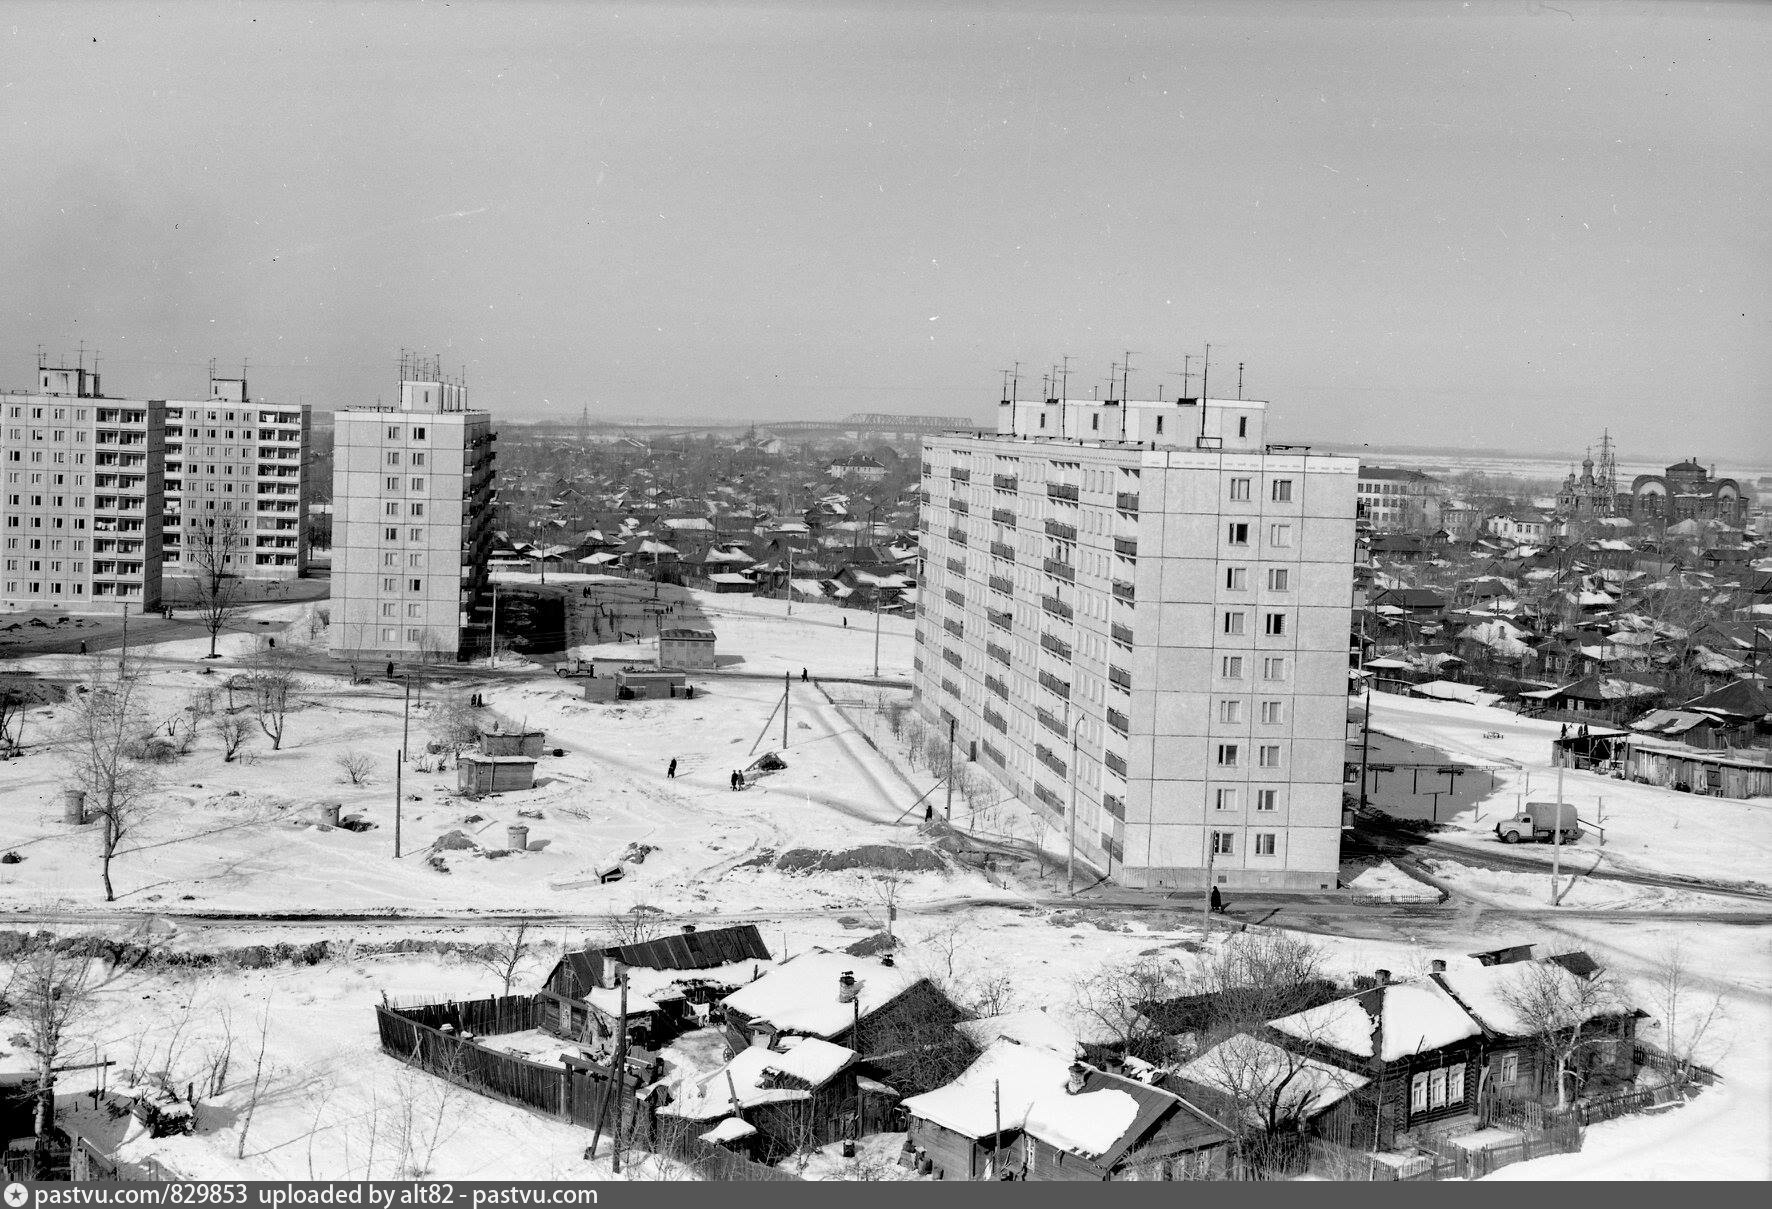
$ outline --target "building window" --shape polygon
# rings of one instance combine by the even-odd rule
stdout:
[[[1269,636],[1283,636],[1286,632],[1286,614],[1278,612],[1271,612],[1265,615],[1265,633]]]
[[[1241,722],[1241,701],[1228,699],[1220,701],[1219,718],[1220,722],[1235,724]]]
[[[1415,1075],[1411,1080],[1410,1097],[1410,1113],[1424,1113],[1428,1111],[1429,1097],[1429,1075],[1426,1071]]]
[[[387,426],[387,439],[393,440],[397,440],[401,438],[401,428],[397,426]]]
[[[1248,436],[1248,416],[1243,416],[1238,418],[1238,435],[1240,438]]]
[[[411,489],[415,491],[423,491],[425,488],[425,480],[421,477],[415,477],[411,479]]]
[[[1225,588],[1230,591],[1246,591],[1247,569],[1242,567],[1227,567]]]
[[[1277,790],[1270,788],[1264,788],[1256,791],[1255,808],[1258,812],[1271,812],[1276,810],[1277,800]]]
[[[399,631],[397,627],[384,627],[381,632],[383,642],[390,644],[397,642]]]
[[[1280,766],[1281,760],[1281,748],[1278,744],[1260,745],[1258,756],[1259,766],[1265,768],[1276,768]]]
[[[406,631],[408,641],[415,643],[420,642],[422,631],[420,628],[408,628]]]
[[[387,455],[387,465],[396,466],[400,464],[400,454],[396,451],[390,451]]]
[[[1284,680],[1286,673],[1286,660],[1282,657],[1268,657],[1263,659],[1263,678],[1267,680]]]
[[[1518,1080],[1519,1070],[1519,1057],[1517,1053],[1507,1053],[1500,1056],[1498,1078],[1501,1083],[1512,1084]]]
[[[1289,569],[1283,568],[1272,568],[1267,572],[1268,587],[1270,591],[1289,591]]]
[[[407,614],[408,618],[419,618],[422,614],[422,605],[417,603],[412,603],[407,606]]]
[[[416,440],[425,440],[427,431],[422,425],[414,428],[412,437]]]
[[[1272,524],[1270,528],[1270,546],[1277,548],[1286,548],[1291,546],[1291,536],[1292,526],[1288,524]]]
[[[1220,811],[1234,811],[1237,807],[1237,790],[1233,788],[1218,788],[1215,792],[1215,808]]]
[[[1276,833],[1266,832],[1255,834],[1254,856],[1274,856],[1276,852]]]
[[[1246,501],[1250,499],[1251,479],[1244,477],[1230,479],[1229,487],[1230,491],[1229,498],[1234,501]]]
[[[1239,680],[1243,677],[1243,659],[1239,656],[1226,656],[1221,659],[1221,677],[1226,679]]]
[[[1278,724],[1283,722],[1283,702],[1278,700],[1266,700],[1261,703],[1261,721],[1265,724]]]
[[[1220,767],[1233,768],[1239,766],[1239,746],[1235,744],[1218,744],[1216,764]]]
[[[1233,522],[1228,525],[1227,540],[1230,545],[1237,546],[1247,546],[1249,541],[1249,524],[1245,522]]]
[[[387,515],[396,517],[399,513],[399,504],[394,501],[389,501],[384,504],[384,510]]]
[[[422,579],[418,578],[413,578],[409,580],[409,589],[414,592],[422,591],[423,585]]]
[[[410,507],[410,514],[415,517],[422,517],[424,514],[424,503],[413,503]]]
[[[391,618],[397,616],[397,606],[392,603],[383,603],[381,607],[381,616]]]
[[[1213,831],[1211,839],[1213,855],[1233,856],[1233,844],[1234,832]]]
[[[389,527],[384,530],[384,536],[385,540],[392,541],[398,540],[398,529],[394,527]]]
[[[1271,482],[1272,492],[1271,498],[1275,502],[1289,502],[1292,498],[1292,479],[1278,479]]]
[[[385,489],[389,491],[397,491],[400,487],[401,479],[397,476],[388,476],[385,480]]]
[[[425,465],[425,453],[422,451],[414,451],[410,457],[410,465],[417,467],[421,467]]]
[[[1227,635],[1240,635],[1244,633],[1244,614],[1239,611],[1228,611],[1223,614],[1223,633]]]
[[[1164,417],[1158,416],[1156,419],[1156,435],[1162,435],[1164,430]]]

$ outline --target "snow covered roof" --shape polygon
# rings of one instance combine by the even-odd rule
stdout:
[[[1073,1031],[1042,1008],[1035,1008],[981,1019],[960,1022],[954,1027],[982,1048],[1001,1038],[1013,1041],[1025,1047],[1048,1050],[1073,1061],[1082,1055],[1081,1044]]]
[[[1022,1128],[1034,1101],[1053,1092],[1062,1094],[1073,1058],[1042,1047],[1024,1045],[1006,1037],[998,1037],[957,1079],[942,1088],[906,1099],[903,1103],[907,1112],[973,1139],[993,1135],[999,1119],[1004,1130]]]
[[[920,981],[916,975],[900,967],[883,965],[877,960],[815,948],[780,965],[723,1000],[724,1005],[760,1023],[770,1024],[778,1030],[828,1038],[845,1030],[853,1023],[857,1010],[864,1019]],[[838,1001],[839,977],[846,972],[853,972],[859,988],[856,1004]]]
[[[1445,989],[1430,980],[1390,983],[1270,1022],[1270,1027],[1301,1040],[1333,1048],[1352,1057],[1370,1058],[1376,1056],[1387,1062],[1438,1049],[1481,1034],[1478,1024]],[[1373,1054],[1375,1031],[1381,1053]]]
[[[1295,1053],[1241,1032],[1212,1047],[1174,1072],[1177,1078],[1238,1098],[1260,1100],[1246,1109],[1253,1123],[1265,1124],[1265,1112],[1277,1099],[1278,1119],[1312,1117],[1370,1082],[1365,1077]]]
[[[763,1104],[808,1099],[811,1093],[805,1089],[773,1086],[772,1073],[787,1075],[819,1087],[855,1058],[853,1050],[807,1039],[837,1054],[813,1050],[802,1058],[795,1058],[795,1051],[777,1052],[757,1045],[744,1049],[723,1066],[703,1078],[684,1083],[667,1111],[674,1115],[705,1120]],[[816,1073],[829,1071],[820,1078],[809,1078],[802,1070]]]
[[[725,584],[735,584],[754,585],[752,578],[743,574],[727,572],[709,574],[707,577],[711,582]]]
[[[1478,705],[1492,704],[1499,699],[1496,694],[1484,691],[1473,685],[1440,680],[1410,686],[1411,695]]]
[[[1575,989],[1580,981],[1575,974],[1551,958],[1542,961],[1453,968],[1435,976],[1490,1032],[1504,1036],[1521,1037],[1532,1035],[1536,1030],[1509,1001],[1509,993],[1519,987],[1527,969],[1541,969],[1566,990],[1558,998],[1559,1003],[1582,1003],[1582,997]],[[1584,1020],[1608,1014],[1604,1005],[1593,1004]]]
[[[1139,1115],[1139,1102],[1125,1090],[1117,1087],[1071,1094],[1061,1091],[1043,1096],[1030,1106],[1024,1126],[1026,1132],[1058,1149],[1088,1158],[1099,1158],[1115,1147]]]
[[[756,1128],[738,1117],[728,1117],[721,1120],[712,1128],[700,1135],[702,1140],[718,1144],[733,1141],[741,1140],[757,1133]]]
[[[585,992],[583,1000],[608,1016],[616,1017],[621,1009],[619,989],[594,987]],[[627,1013],[630,1017],[660,1010],[657,1002],[645,995],[635,991],[630,987],[627,997]]]

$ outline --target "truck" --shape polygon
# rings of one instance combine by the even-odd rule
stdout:
[[[1495,829],[1500,841],[1511,844],[1526,841],[1555,842],[1559,831],[1562,843],[1572,843],[1583,834],[1577,815],[1577,808],[1573,803],[1529,802],[1518,815],[1498,821]]]

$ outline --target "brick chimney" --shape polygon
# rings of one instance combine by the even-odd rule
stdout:
[[[838,982],[838,1002],[846,1004],[854,1002],[859,994],[859,985],[852,971],[844,971],[840,976]]]

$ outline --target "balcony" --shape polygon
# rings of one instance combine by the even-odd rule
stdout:
[[[1043,708],[1036,707],[1036,715],[1041,724],[1056,735],[1062,738],[1068,738],[1067,722]]]
[[[1011,580],[1007,577],[993,575],[988,578],[988,584],[991,590],[1007,595],[1013,594],[1013,585]]]
[[[1077,530],[1075,526],[1054,520],[1046,520],[1044,527],[1047,536],[1074,543],[1077,539]]]
[[[950,511],[956,514],[963,515],[970,515],[969,503],[957,497],[950,497],[948,504]]]
[[[1007,543],[992,541],[989,546],[990,553],[995,557],[1011,561],[1015,559],[1015,548]]]
[[[1050,634],[1041,633],[1041,644],[1042,648],[1062,659],[1070,661],[1072,657],[1072,649],[1070,644]]]
[[[1102,809],[1112,817],[1123,822],[1126,816],[1124,799],[1120,796],[1109,794],[1104,794],[1102,800]]]
[[[1112,592],[1115,598],[1131,604],[1135,599],[1135,588],[1130,582],[1115,580],[1112,584]]]
[[[957,638],[964,638],[964,628],[961,622],[946,618],[943,622],[943,629],[950,635]]]
[[[931,497],[929,492],[920,490],[917,495],[920,506],[927,507],[931,501]]]
[[[987,706],[983,710],[983,718],[988,725],[1002,733],[1007,734],[1007,723],[1005,718]],[[986,743],[985,747],[988,753],[993,750]],[[997,756],[997,762],[1002,763],[1001,757]]]
[[[1105,854],[1112,860],[1124,863],[1124,852],[1122,843],[1110,834],[1102,833],[1101,838],[1101,846]]]
[[[941,687],[944,692],[957,699],[961,696],[959,687],[952,681],[945,678],[941,682]]]
[[[985,674],[984,681],[987,690],[1006,700],[1009,695],[1006,683],[993,675]]]
[[[1119,511],[1137,514],[1139,507],[1139,494],[1129,492],[1121,492],[1116,494],[1116,507]]]
[[[1073,620],[1073,611],[1071,607],[1055,597],[1049,596],[1042,596],[1042,608],[1049,614],[1067,621]]]
[[[1005,630],[1011,629],[1012,623],[1012,614],[1007,611],[987,610],[987,618],[992,625]]]
[[[1068,682],[1042,670],[1039,675],[1039,683],[1047,690],[1064,699],[1070,699],[1071,686]]]
[[[966,561],[961,558],[950,558],[946,560],[946,568],[951,573],[963,577],[966,575],[967,567]]]
[[[1116,553],[1131,558],[1136,558],[1138,551],[1138,544],[1136,538],[1116,536],[1113,540]]]
[[[965,598],[963,593],[954,589],[944,589],[944,598],[950,603],[963,607],[965,603]]]
[[[1063,560],[1048,557],[1043,560],[1043,568],[1046,573],[1068,582],[1074,582],[1075,576],[1074,566]]]
[[[1015,511],[1008,509],[993,509],[991,515],[993,522],[1013,528],[1017,525],[1017,517]]]
[[[957,669],[962,668],[963,664],[961,655],[950,648],[943,647],[942,654],[944,660]]]
[[[1134,634],[1130,627],[1115,622],[1110,628],[1110,634],[1113,641],[1127,647],[1134,646]]]
[[[1037,799],[1058,815],[1063,816],[1066,812],[1065,802],[1055,793],[1042,784],[1035,783],[1034,794]]]
[[[1062,778],[1068,776],[1068,766],[1066,762],[1045,746],[1036,744],[1035,752],[1037,760]]]
[[[1125,758],[1114,752],[1109,751],[1104,752],[1103,761],[1108,768],[1123,779],[1127,778],[1128,772]]]
[[[950,469],[950,479],[955,482],[965,483],[969,483],[971,478],[969,469],[962,468],[957,466]]]
[[[1108,677],[1111,684],[1120,689],[1130,692],[1132,687],[1131,673],[1125,669],[1110,664]]]
[[[1048,482],[1046,486],[1046,492],[1049,498],[1075,503],[1079,498],[1079,489],[1076,485]]]
[[[1008,650],[993,643],[986,643],[986,653],[988,658],[1007,667],[1011,665],[1012,660]]]
[[[1121,735],[1126,737],[1129,733],[1129,720],[1127,716],[1110,707],[1106,712],[1106,718],[1108,725]]]
[[[996,489],[1010,491],[1018,491],[1018,476],[997,474],[993,476],[993,485]]]
[[[948,539],[958,545],[964,546],[968,544],[968,537],[966,531],[957,527],[950,527],[947,532]]]
[[[935,469],[931,463],[925,461],[920,463],[921,474],[926,477],[935,475]]]

